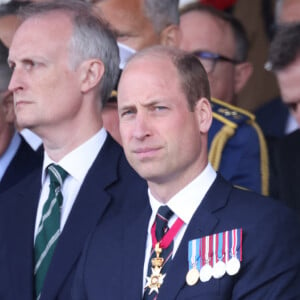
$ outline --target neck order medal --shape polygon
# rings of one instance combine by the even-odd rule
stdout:
[[[159,241],[155,246],[156,257],[151,260],[152,266],[152,273],[150,277],[147,277],[147,282],[146,287],[149,287],[150,291],[149,292],[149,296],[154,290],[157,294],[159,291],[160,286],[163,284],[163,280],[166,275],[166,274],[160,274],[164,260],[160,255],[162,251],[162,247],[161,249],[160,246]]]

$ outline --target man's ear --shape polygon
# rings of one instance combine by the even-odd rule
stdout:
[[[12,92],[7,92],[7,93],[4,97],[2,101],[2,103],[5,119],[7,123],[14,123],[15,121],[14,105],[13,100],[13,96]]]
[[[103,62],[100,60],[94,59],[90,59],[85,61],[80,65],[81,92],[82,91],[83,93],[87,92],[93,88],[98,85],[103,76],[105,69]]]
[[[210,102],[207,98],[203,97],[200,99],[199,99],[195,106],[195,110],[197,113],[198,123],[200,132],[203,133],[208,133],[212,123],[212,110]]]
[[[171,25],[170,25],[163,30],[160,35],[160,44],[166,46],[172,46],[178,48],[180,44],[182,35],[181,30],[179,27],[179,26],[173,24]]]
[[[245,62],[235,65],[234,86],[235,95],[236,94],[238,94],[244,87],[248,81],[253,72],[253,67],[252,63],[248,62]]]

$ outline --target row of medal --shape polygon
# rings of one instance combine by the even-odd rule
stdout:
[[[189,241],[188,258],[189,266],[189,270],[186,276],[186,281],[188,285],[194,285],[198,282],[199,278],[201,282],[206,282],[213,278],[218,279],[224,276],[226,272],[230,276],[237,274],[240,268],[240,263],[242,259],[242,229],[235,229],[219,233],[218,233]]]

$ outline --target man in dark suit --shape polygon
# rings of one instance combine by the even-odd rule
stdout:
[[[212,113],[207,75],[197,57],[174,48],[156,47],[140,51],[127,64],[122,73],[118,89],[118,108],[120,120],[120,131],[126,156],[131,165],[148,182],[150,202],[141,214],[128,224],[126,230],[104,239],[101,227],[97,228],[87,244],[75,277],[72,299],[162,299],[166,300],[181,299],[298,299],[300,295],[299,281],[300,277],[300,227],[296,217],[289,209],[277,202],[254,193],[235,188],[214,171],[209,163],[207,154],[208,134],[212,121]],[[116,232],[117,224],[109,224],[113,228]],[[104,247],[104,252],[98,253]]]
[[[283,104],[286,105],[297,122],[300,126],[300,100],[299,96],[300,92],[299,85],[300,71],[299,73],[300,61],[300,45],[299,41],[300,31],[300,23],[289,24],[282,25],[276,33],[270,46],[269,61],[269,65],[271,69],[275,74],[279,85]],[[296,131],[286,136],[280,141],[272,141],[270,149],[271,185],[271,191],[273,196],[285,202],[290,206],[297,211],[300,217],[300,202],[299,197],[300,193],[299,182],[299,169],[300,165],[299,154],[300,141],[299,134],[299,130]]]
[[[102,20],[93,15],[88,4],[75,0],[34,4],[23,10],[23,20],[14,37],[9,52],[8,62],[13,71],[9,88],[13,92],[16,115],[19,125],[30,129],[42,138],[45,151],[42,170],[37,170],[9,191],[3,194],[0,212],[0,264],[0,299],[52,299],[70,299],[69,293],[75,268],[80,256],[86,238],[96,225],[114,223],[114,219],[121,219],[126,224],[126,218],[138,213],[139,208],[144,206],[143,199],[147,199],[146,184],[131,168],[126,160],[122,149],[103,128],[101,116],[101,109],[111,92],[118,74],[119,57],[117,45],[113,35]],[[103,235],[108,236],[114,233],[106,230]]]
[[[11,71],[7,64],[8,50],[0,39],[0,194],[14,185],[37,167],[42,165],[42,161],[40,155],[31,149],[31,148],[21,136],[17,132],[15,125],[15,118],[12,94],[8,89],[9,79],[10,81]]]

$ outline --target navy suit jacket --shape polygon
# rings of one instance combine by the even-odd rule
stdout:
[[[279,140],[274,140],[269,142],[270,148],[270,179],[271,195],[276,198],[284,202],[293,209],[295,210],[300,218],[300,171],[300,130],[297,130]]]
[[[195,213],[186,231],[167,273],[159,292],[158,300],[189,299],[222,300],[236,299],[255,300],[262,299],[275,300],[300,299],[300,226],[294,214],[280,203],[253,193],[234,188],[219,175],[208,192]],[[111,224],[112,230],[116,230],[116,235],[104,240],[102,232],[103,228],[98,228],[90,238],[86,246],[77,270],[72,291],[72,300],[120,299],[135,300],[142,299],[143,271],[148,221],[151,214],[149,204],[140,216],[128,224],[124,230],[119,230]],[[235,228],[243,228],[243,256],[239,273],[234,276],[225,275],[219,279],[212,279],[207,282],[199,282],[193,286],[187,286],[185,279],[188,270],[188,241]],[[102,252],[104,243],[106,254]]]
[[[145,182],[132,170],[124,156],[122,149],[109,135],[89,171],[83,183],[57,244],[45,281],[40,300],[70,300],[70,290],[75,268],[80,256],[87,237],[97,224],[101,229],[101,224],[108,224],[126,211],[125,215],[138,214],[139,210],[144,207],[147,200],[147,187]],[[4,194],[5,198],[0,205],[0,299],[11,300],[32,300],[34,287],[33,272],[33,252],[34,230],[37,206],[41,187],[41,170],[38,170],[15,187]],[[104,236],[110,236],[113,232],[105,231]]]
[[[255,113],[257,122],[260,126],[266,137],[282,137],[285,135],[285,131],[287,123],[289,116],[289,110],[287,106],[283,103],[281,98],[278,97],[273,99],[258,109]]]
[[[8,189],[17,183],[29,174],[34,170],[42,165],[42,154],[38,151],[34,151],[24,139],[25,138],[21,137],[21,142],[19,147],[14,157],[10,163],[4,174],[0,183],[0,194]]]

